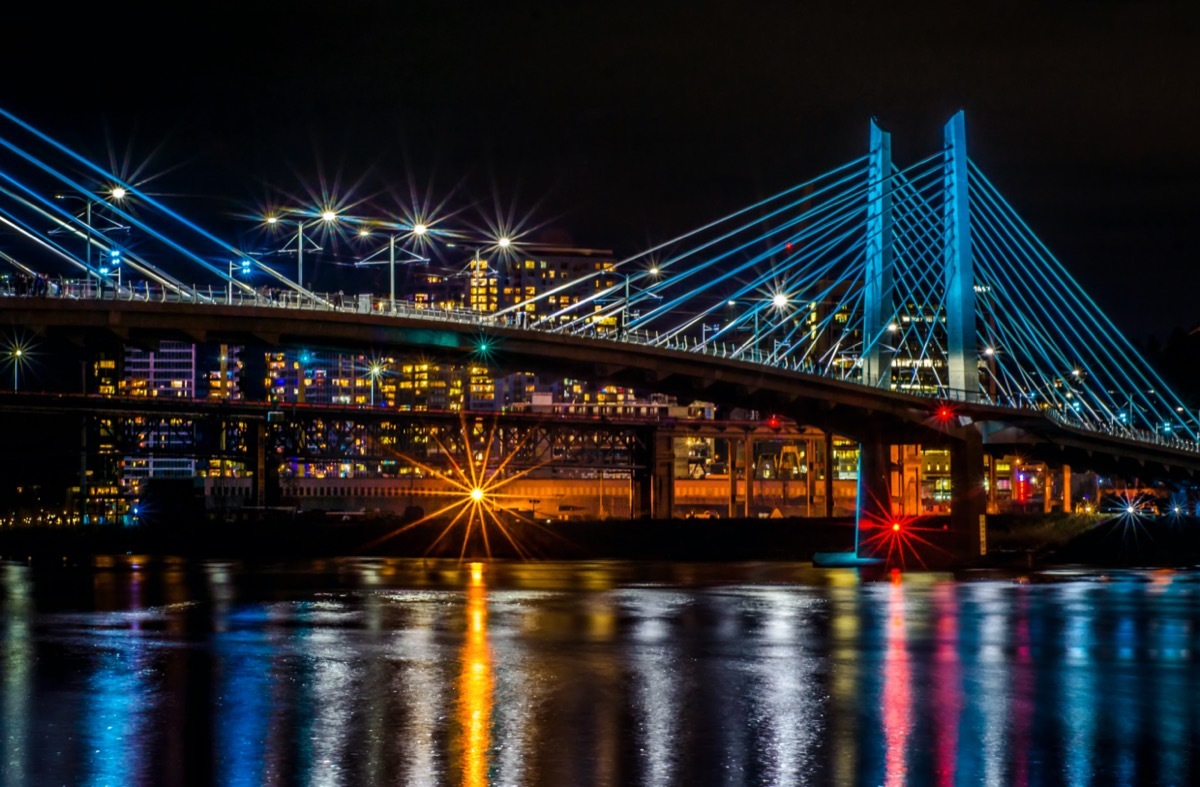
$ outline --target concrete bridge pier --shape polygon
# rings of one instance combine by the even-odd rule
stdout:
[[[833,433],[825,429],[823,444],[823,462],[824,474],[823,479],[824,517],[828,519],[833,517],[833,483],[835,470],[833,456]]]
[[[1071,468],[1069,464],[1064,464],[1061,471],[1062,479],[1062,513],[1067,514],[1072,513],[1071,482]]]
[[[266,422],[259,421],[254,424],[253,446],[255,458],[254,481],[254,505],[260,507],[266,506],[267,492],[266,465],[267,467]]]
[[[963,429],[962,437],[953,441],[950,453],[950,470],[952,491],[950,527],[954,535],[955,561],[970,560],[986,554],[986,517],[987,497],[985,491],[982,435],[974,426],[969,425]]]
[[[281,488],[277,464],[268,460],[270,453],[268,444],[269,438],[266,421],[254,421],[250,438],[251,442],[250,448],[254,461],[253,494],[254,505],[260,507],[279,505],[281,499]]]
[[[747,435],[743,442],[743,450],[745,470],[745,485],[744,518],[750,518],[754,516],[753,507],[754,490],[753,492],[755,470],[754,443],[752,436]]]
[[[891,526],[893,516],[890,484],[891,468],[891,446],[884,439],[878,430],[873,430],[859,443],[858,483],[855,551],[858,558],[873,558],[884,557],[887,552],[886,528]]]
[[[997,457],[993,456],[987,456],[987,487],[986,514],[993,514],[998,513],[997,482]]]
[[[669,519],[673,516],[675,479],[674,474],[674,437],[672,432],[654,429],[646,435],[644,469],[637,480],[637,493],[640,516],[655,519]]]
[[[738,495],[738,485],[736,465],[737,446],[739,441],[735,437],[730,437],[728,441],[728,476],[729,480],[728,489],[728,507],[727,516],[731,519],[738,517],[737,503]]]

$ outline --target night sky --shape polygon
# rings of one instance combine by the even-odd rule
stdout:
[[[1200,323],[1200,257],[1190,239],[1200,174],[1200,15],[1184,3],[1050,2],[1012,3],[692,3],[444,2],[275,3],[256,11],[233,4],[95,4],[81,12],[50,3],[24,6],[23,21],[8,24],[0,54],[0,105],[93,158],[127,161],[158,177],[145,190],[166,194],[180,211],[225,234],[246,231],[231,216],[282,194],[302,195],[321,181],[392,211],[415,189],[462,211],[454,221],[479,227],[500,208],[541,227],[536,239],[633,253],[864,154],[871,115],[893,134],[895,160],[902,165],[936,151],[947,116],[965,107],[971,155],[1100,304],[1135,338]]]

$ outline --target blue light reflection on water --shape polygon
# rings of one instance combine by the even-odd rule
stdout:
[[[250,571],[234,564],[187,566],[170,576],[153,567],[95,572],[88,582],[62,582],[64,575],[7,564],[0,573],[1,730],[6,784],[185,784],[204,777],[222,784],[900,784],[1191,783],[1196,775],[1200,681],[1195,665],[1200,578],[1189,572],[1042,575],[957,581],[946,575],[916,573],[872,578],[787,564],[684,567],[619,564],[463,564],[420,561],[362,561]]]

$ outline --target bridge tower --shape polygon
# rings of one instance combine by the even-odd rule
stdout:
[[[946,317],[948,384],[952,397],[977,395],[980,389],[976,353],[975,278],[971,239],[968,186],[968,170],[964,111],[959,110],[944,127],[943,223],[944,303]]]
[[[891,134],[881,129],[873,118],[870,124],[870,147],[868,170],[866,257],[863,276],[862,383],[869,386],[886,388],[890,385],[891,349],[883,346],[894,311],[893,274],[892,179]],[[889,447],[881,430],[867,427],[859,437],[858,468],[854,554],[857,559],[874,560],[878,558],[864,536],[864,530],[882,526],[891,519],[891,507]]]
[[[882,347],[893,312],[892,213],[892,174],[891,135],[880,128],[874,118],[870,124],[870,149],[868,171],[866,258],[864,272],[863,307],[863,345],[862,366],[863,384],[870,386],[887,386],[890,381],[891,354]]]

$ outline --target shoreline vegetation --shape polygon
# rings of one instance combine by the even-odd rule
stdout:
[[[260,516],[236,521],[182,520],[169,525],[18,526],[0,529],[0,559],[69,565],[91,564],[91,556],[129,554],[194,558],[238,558],[270,560],[364,556],[537,560],[646,560],[692,562],[769,561],[811,562],[815,552],[852,551],[854,542],[853,518],[619,520],[524,523],[501,529],[492,524],[484,533],[476,526],[466,538],[461,524],[446,532],[446,522],[432,521],[416,524],[401,517],[342,513]],[[930,517],[904,523],[902,537],[881,532],[875,537],[879,556],[892,555],[888,565],[906,570],[992,568],[1025,570],[1060,566],[1121,567],[1183,567],[1200,565],[1200,522],[1191,517],[1145,519],[1067,515],[989,516],[988,554],[972,560],[956,560],[946,517]]]

